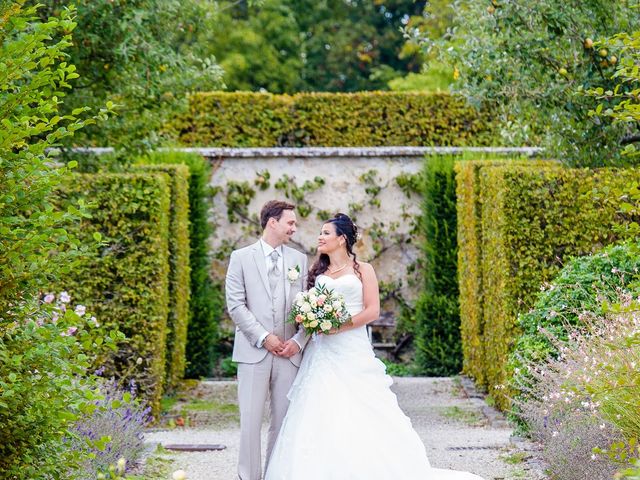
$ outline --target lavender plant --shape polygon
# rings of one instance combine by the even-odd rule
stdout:
[[[143,402],[135,398],[135,385],[131,383],[129,391],[122,390],[116,380],[112,379],[103,381],[100,386],[98,399],[94,401],[92,410],[77,421],[67,442],[69,449],[78,452],[79,463],[70,476],[75,479],[94,479],[102,475],[109,475],[114,465],[124,472],[135,464],[142,454],[144,447],[143,429],[151,421],[150,408]]]
[[[544,445],[544,456],[554,474],[565,480],[577,480],[587,478],[612,478],[617,470],[627,467],[637,453],[634,446],[640,435],[640,419],[637,414],[640,407],[640,373],[637,368],[640,363],[640,298],[636,302],[627,294],[621,294],[618,310],[604,315],[583,318],[583,326],[567,326],[568,338],[561,338],[547,331],[548,338],[559,353],[558,358],[552,357],[525,366],[534,383],[523,387],[523,395],[515,400],[520,416],[530,426],[532,435]]]

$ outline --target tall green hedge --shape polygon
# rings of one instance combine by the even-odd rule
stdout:
[[[496,124],[490,112],[479,112],[466,105],[463,98],[443,93],[367,92],[350,94],[336,93],[302,93],[291,96],[254,93],[233,93],[216,92],[192,94],[188,113],[174,119],[164,130],[184,145],[230,147],[323,146],[374,146],[489,145],[495,142]]]
[[[455,157],[449,156],[429,157],[425,162],[422,211],[420,226],[424,236],[424,288],[416,304],[416,364],[420,372],[427,375],[452,375],[460,372],[462,362],[458,298],[456,220],[456,186],[454,169]]]
[[[184,377],[186,362],[186,356],[187,330],[189,321],[190,277],[189,202],[189,169],[186,165],[172,164],[158,164],[156,165],[136,165],[134,169],[163,172],[168,176],[171,193],[170,217],[169,256],[170,261],[169,286],[169,313],[167,323],[166,356],[166,364],[165,369],[167,389],[175,388]]]
[[[58,288],[72,293],[75,301],[88,306],[102,324],[117,326],[127,337],[127,341],[118,345],[118,350],[104,366],[104,375],[134,380],[139,390],[149,402],[155,415],[159,412],[160,399],[163,391],[165,374],[166,330],[169,308],[169,229],[171,188],[165,174],[160,173],[114,174],[74,175],[59,192],[59,202],[64,205],[65,201],[83,199],[90,205],[91,218],[84,218],[77,226],[71,227],[83,243],[95,242],[93,235],[99,232],[104,243],[96,256],[84,259]]]
[[[550,166],[550,162],[527,160],[505,160],[488,159],[463,161],[455,163],[457,205],[458,283],[460,295],[460,310],[463,362],[463,372],[474,378],[477,384],[482,387],[488,386],[485,371],[483,336],[483,319],[482,252],[482,198],[479,179],[481,169],[508,163],[512,165]]]
[[[588,254],[619,239],[612,228],[619,222],[619,199],[606,193],[608,189],[619,188],[640,177],[638,170],[582,170],[535,166],[502,165],[479,169],[479,185],[481,208],[481,298],[463,298],[461,302],[482,302],[482,321],[483,368],[487,383],[499,406],[506,407],[508,403],[503,387],[508,381],[505,365],[520,331],[517,324],[518,313],[528,310],[532,305],[542,282],[550,279],[558,272],[567,257]]]
[[[218,337],[218,328],[224,307],[222,286],[213,283],[209,274],[210,264],[208,249],[208,241],[212,228],[208,220],[208,188],[211,172],[209,161],[200,155],[173,151],[163,151],[150,154],[144,161],[154,164],[184,164],[190,169],[189,186],[189,221],[191,292],[189,305],[190,313],[186,352],[187,363],[185,376],[189,378],[195,378],[211,376],[217,359],[216,348],[216,341]]]

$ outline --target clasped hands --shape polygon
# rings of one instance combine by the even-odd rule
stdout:
[[[300,350],[299,345],[293,340],[282,341],[277,335],[273,334],[269,334],[266,338],[263,346],[271,353],[275,355],[280,357],[289,358],[297,354]]]

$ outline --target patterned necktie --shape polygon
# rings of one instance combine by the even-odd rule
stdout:
[[[277,251],[273,250],[270,255],[272,261],[272,265],[268,273],[268,277],[271,290],[272,294],[274,293],[278,282],[280,278],[280,272],[278,266],[278,261],[279,255]]]

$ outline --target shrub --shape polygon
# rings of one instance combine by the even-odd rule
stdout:
[[[522,334],[517,340],[507,368],[509,372],[516,372],[511,384],[517,391],[518,385],[528,384],[528,377],[522,363],[543,361],[549,356],[557,357],[557,352],[549,337],[550,333],[554,339],[567,341],[567,327],[578,327],[595,316],[601,317],[621,296],[640,296],[640,250],[637,244],[611,246],[593,255],[572,259],[553,280],[551,284],[543,285],[533,309],[519,316],[518,323]]]
[[[101,382],[99,389],[99,397],[93,401],[91,410],[76,421],[72,429],[73,436],[69,437],[65,444],[80,460],[71,473],[72,477],[95,479],[100,473],[108,475],[109,466],[114,465],[122,458],[126,459],[126,468],[134,465],[144,450],[144,428],[150,421],[150,408],[145,406],[144,402],[138,402],[135,397],[135,386],[132,386],[131,391],[124,391],[114,379]]]
[[[53,294],[46,295],[44,304],[25,302],[15,307],[23,320],[2,325],[0,340],[0,438],[0,470],[6,479],[35,479],[54,478],[75,465],[74,455],[63,447],[62,441],[78,415],[89,411],[94,397],[91,391],[94,382],[87,375],[92,363],[101,358],[106,350],[115,347],[115,342],[123,338],[114,331],[107,335],[104,326],[99,326],[95,319],[85,312],[82,305],[70,309],[68,293],[62,292],[58,298],[58,305],[52,309],[48,304],[54,300]]]
[[[195,94],[190,97],[190,107],[187,115],[178,115],[165,129],[184,145],[230,147],[321,146],[467,145],[489,145],[494,143],[494,124],[488,112],[477,113],[474,109],[466,106],[463,99],[443,93],[436,94],[367,92],[354,94],[304,93],[291,96],[250,93],[226,93],[217,92]]]
[[[85,199],[91,202],[91,217],[85,219],[71,230],[85,243],[95,234],[101,234],[103,244],[95,257],[83,260],[65,281],[65,285],[84,304],[91,306],[103,323],[117,326],[127,337],[127,341],[118,343],[118,350],[104,365],[106,376],[133,378],[155,414],[159,411],[159,402],[163,391],[165,371],[166,328],[169,294],[168,282],[169,266],[169,220],[170,188],[164,174],[107,174],[88,174],[76,175],[66,183],[59,193],[59,203],[63,205],[75,199]]]
[[[155,165],[139,165],[135,168],[150,171],[163,172],[167,174],[171,195],[169,226],[170,231],[169,240],[169,313],[167,321],[166,354],[166,363],[165,367],[166,385],[168,389],[175,388],[184,377],[186,361],[186,354],[187,332],[189,320],[190,286],[190,260],[189,217],[189,170],[187,166],[176,164],[157,164]]]
[[[210,262],[208,247],[208,241],[212,228],[208,220],[208,183],[212,172],[208,160],[196,154],[173,152],[154,152],[143,160],[150,163],[178,163],[187,165],[190,171],[189,184],[189,222],[191,290],[189,327],[187,333],[186,360],[187,358],[186,373],[187,378],[194,378],[211,376],[217,360],[216,343],[218,336],[218,327],[224,307],[222,288],[221,284],[214,284],[209,274]]]
[[[593,317],[578,327],[568,326],[566,341],[547,331],[548,338],[560,354],[558,358],[550,357],[538,362],[530,362],[525,365],[534,379],[534,386],[529,388],[517,403],[522,417],[531,426],[533,435],[544,445],[544,456],[555,476],[568,480],[590,478],[612,478],[620,464],[624,465],[639,454],[634,446],[640,435],[640,422],[637,414],[640,395],[640,378],[636,367],[640,362],[640,339],[637,332],[640,322],[640,311],[638,303],[633,303],[628,295],[619,296],[620,307],[616,313]],[[602,312],[603,304],[595,307]]]
[[[462,359],[460,333],[460,321],[458,304],[456,218],[456,189],[454,169],[455,157],[430,157],[425,161],[422,210],[420,228],[424,235],[424,289],[416,303],[416,363],[420,372],[429,375],[449,375],[459,373]]]

